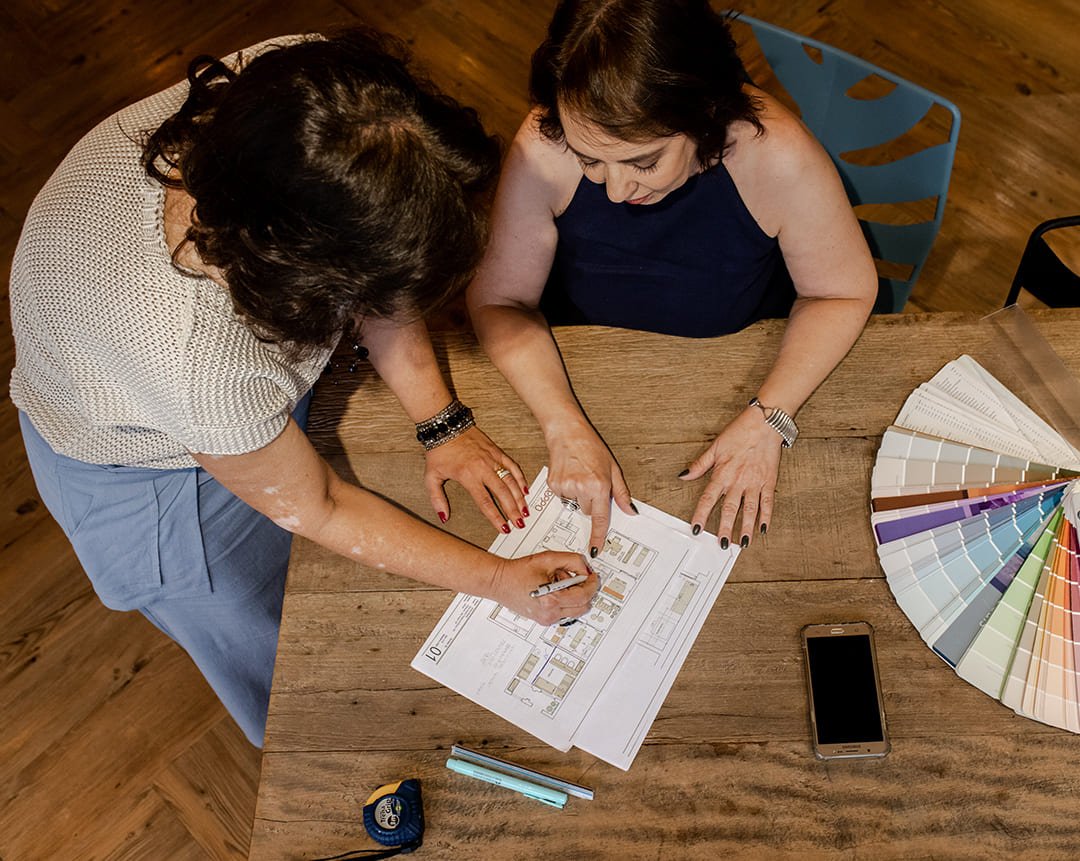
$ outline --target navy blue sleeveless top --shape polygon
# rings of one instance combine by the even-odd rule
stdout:
[[[559,238],[554,263],[539,306],[552,325],[596,324],[691,337],[709,337],[735,332],[762,318],[787,316],[796,294],[781,256],[777,240],[762,231],[746,207],[726,169],[720,164],[692,178],[654,205],[611,204],[604,186],[582,177],[569,206],[556,220]]]

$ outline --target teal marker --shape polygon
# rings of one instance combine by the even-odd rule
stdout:
[[[451,757],[445,764],[451,770],[470,777],[515,791],[529,798],[560,809],[564,807],[568,799],[568,794],[557,790],[537,785],[526,780],[502,773]]]
[[[501,759],[490,754],[475,751],[454,743],[451,747],[451,755],[459,760],[486,767],[498,772],[521,778],[535,784],[555,789],[586,800],[594,800],[594,791],[588,787],[565,780],[543,772],[532,769]]]

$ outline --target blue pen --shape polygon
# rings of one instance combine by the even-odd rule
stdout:
[[[564,808],[569,796],[563,792],[534,784],[526,780],[508,775],[450,757],[446,763],[447,768],[461,774],[515,791],[529,798],[560,809]]]

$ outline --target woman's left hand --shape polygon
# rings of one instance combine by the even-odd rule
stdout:
[[[524,529],[523,517],[529,516],[524,496],[527,488],[522,471],[516,462],[507,455],[480,430],[474,426],[452,440],[426,452],[425,481],[431,502],[440,520],[444,523],[450,518],[450,507],[444,488],[445,481],[455,479],[473,498],[481,512],[496,529],[508,534],[511,523]]]
[[[737,541],[744,547],[750,543],[757,521],[763,534],[771,519],[781,451],[782,437],[764,422],[757,408],[747,408],[727,426],[711,444],[690,466],[682,480],[689,481],[702,477],[711,470],[709,480],[693,514],[692,525],[704,528],[717,502],[721,503],[720,521],[716,532],[723,548],[732,538],[732,529],[741,505],[742,515]]]

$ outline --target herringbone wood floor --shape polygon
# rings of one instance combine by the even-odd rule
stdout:
[[[245,858],[259,772],[259,755],[246,742],[183,654],[137,615],[111,613],[98,604],[62,535],[39,502],[23,454],[7,383],[14,356],[5,300],[0,327],[0,480],[4,488],[0,529],[0,860]],[[176,82],[193,54],[227,52],[271,36],[362,20],[406,37],[437,82],[479,111],[492,129],[509,138],[524,112],[527,57],[542,35],[553,0],[338,0],[158,3],[141,0],[11,0],[0,8],[0,251],[4,285],[20,225],[34,194],[69,147],[96,122],[127,103]],[[964,118],[944,226],[907,310],[992,310],[1000,305],[1029,229],[1044,218],[1080,211],[1080,58],[1076,36],[1077,0],[830,0],[820,3],[761,0],[740,4],[746,12],[847,49],[953,100]]]

